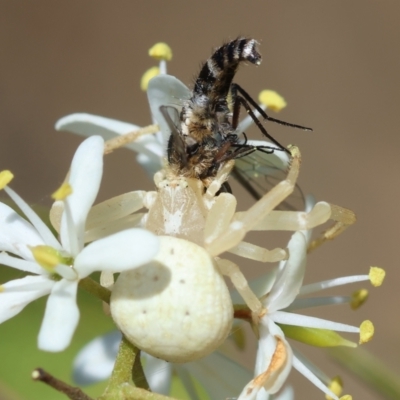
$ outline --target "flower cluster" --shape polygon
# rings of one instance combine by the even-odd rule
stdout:
[[[171,92],[176,99],[187,99],[191,91],[176,78],[166,74],[166,63],[173,55],[166,44],[159,44],[150,49],[150,55],[160,61],[159,67],[150,69],[142,78],[142,88],[147,91],[154,124],[149,128],[141,128],[133,124],[88,114],[73,114],[58,120],[55,129],[69,131],[87,137],[77,149],[65,182],[53,195],[55,201],[51,214],[51,221],[59,236],[55,236],[51,230],[19,195],[8,186],[13,176],[9,171],[0,172],[0,186],[25,216],[21,216],[8,205],[0,202],[0,263],[27,273],[26,277],[8,282],[0,286],[0,323],[17,315],[26,305],[42,296],[49,295],[38,339],[39,349],[50,351],[62,351],[69,345],[79,320],[79,311],[76,302],[77,287],[82,286],[103,300],[109,301],[109,292],[88,277],[97,270],[110,279],[107,287],[113,288],[113,274],[137,272],[135,280],[142,269],[147,275],[154,260],[161,265],[160,255],[166,240],[144,228],[147,215],[134,213],[144,207],[149,208],[155,195],[138,191],[119,196],[99,205],[93,206],[100,186],[103,168],[103,155],[111,148],[125,145],[137,153],[137,161],[151,177],[165,166],[164,155],[170,133],[170,127],[160,112],[160,106],[171,103]],[[330,398],[339,400],[340,391],[329,378],[310,361],[290,345],[288,338],[319,347],[345,346],[356,347],[355,343],[341,337],[337,332],[356,333],[360,335],[360,344],[369,341],[373,335],[373,324],[368,320],[357,327],[299,314],[297,310],[326,305],[350,303],[354,307],[361,305],[366,297],[366,291],[359,291],[350,297],[305,297],[316,292],[341,285],[369,280],[375,286],[381,286],[385,273],[379,268],[371,268],[370,274],[338,278],[303,286],[311,234],[311,230],[297,230],[287,244],[287,254],[277,267],[248,286],[240,270],[235,269],[230,276],[238,290],[231,293],[235,317],[250,321],[257,335],[258,347],[254,375],[228,357],[223,347],[198,361],[185,364],[168,363],[143,352],[144,371],[151,389],[158,393],[169,394],[172,373],[178,374],[192,400],[200,398],[190,376],[195,376],[212,399],[233,397],[239,400],[264,399],[290,400],[294,398],[293,389],[284,386],[291,368],[295,368]],[[116,332],[97,338],[84,348],[75,361],[74,376],[78,384],[87,384],[109,377],[113,370],[122,333]],[[287,104],[275,92],[265,91],[260,96],[260,108],[278,111]],[[289,159],[283,151],[267,155],[269,164],[281,169],[289,165]],[[244,132],[253,121],[247,116],[237,128]],[[255,145],[270,145],[264,141],[247,141]],[[306,205],[306,212],[310,211],[314,205],[310,199]],[[219,261],[207,254],[213,265]],[[180,108],[177,102],[170,107]],[[352,396],[342,396],[343,400]]]

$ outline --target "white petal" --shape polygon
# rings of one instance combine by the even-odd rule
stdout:
[[[83,247],[84,239],[84,229],[85,223],[88,213],[96,198],[100,185],[103,168],[103,160],[104,140],[99,136],[92,136],[84,141],[78,148],[73,159],[70,170],[69,182],[72,188],[72,194],[68,196],[65,202],[65,212],[63,213],[61,225],[61,240],[64,247],[72,256],[76,256]]]
[[[326,394],[330,396],[332,398],[336,400],[340,399],[322,383],[304,364],[298,359],[294,356],[293,357],[293,367],[305,377],[309,380],[317,387]]]
[[[198,361],[185,364],[184,366],[199,382],[206,390],[211,400],[212,399],[224,399],[228,397],[236,397],[238,393],[242,390],[244,385],[252,378],[252,373],[245,368],[234,361],[226,357],[217,351],[206,357]]]
[[[260,334],[259,347],[257,351],[257,356],[255,372],[256,377],[245,386],[238,399],[239,400],[258,400],[266,398],[264,391],[271,394],[277,393],[281,388],[289,375],[292,365],[292,351],[281,329],[266,316],[260,320],[259,330]],[[278,344],[278,339],[284,347],[286,352],[286,356],[284,362],[278,370],[267,373],[271,363]]]
[[[55,282],[44,276],[28,276],[24,278],[10,281],[1,286],[2,291],[0,291],[0,323],[1,323],[17,315],[27,304],[49,293]]]
[[[55,248],[61,251],[61,246],[49,228],[42,220],[24,200],[14,191],[9,187],[5,187],[4,189],[6,192],[12,199],[25,215],[27,218],[35,228],[45,243],[45,244]]]
[[[284,268],[279,273],[271,291],[265,302],[266,306],[270,312],[287,307],[291,304],[298,294],[302,285],[305,271],[307,250],[307,243],[304,236],[300,231],[293,234],[291,239],[288,244],[289,258],[286,262]]]
[[[287,325],[298,326],[321,329],[326,329],[344,332],[358,333],[360,330],[360,328],[349,325],[326,320],[319,318],[313,317],[297,314],[281,311],[277,311],[270,314],[269,315],[275,322]]]
[[[35,262],[23,260],[19,258],[10,256],[9,255],[5,253],[1,253],[0,256],[0,264],[8,266],[22,271],[29,272],[40,275],[48,275],[46,271]]]
[[[153,178],[154,174],[160,170],[162,168],[163,164],[163,149],[160,144],[160,150],[161,154],[155,161],[154,157],[150,157],[147,155],[143,153],[137,155],[136,160],[142,167],[146,172],[151,179]]]
[[[62,279],[54,284],[52,291],[48,299],[44,316],[38,338],[38,347],[42,350],[54,352],[63,351],[70,343],[71,339],[79,320],[79,310],[76,303],[77,281],[72,282]]]
[[[255,374],[258,375],[266,371],[269,367],[274,353],[276,349],[277,342],[277,338],[280,339],[286,351],[286,358],[284,364],[279,371],[272,373],[264,384],[264,389],[271,394],[277,393],[281,388],[289,375],[292,365],[292,356],[293,356],[291,348],[289,344],[286,340],[283,332],[269,317],[263,317],[259,326],[260,338],[257,353],[256,367]],[[272,347],[271,343],[275,343]]]
[[[139,126],[133,124],[95,115],[83,113],[78,113],[69,115],[58,120],[55,126],[56,130],[68,131],[74,133],[87,137],[95,135],[101,135],[105,141],[120,135],[123,135],[139,129]],[[153,174],[159,170],[162,166],[163,148],[154,135],[146,135],[141,137],[134,142],[127,144],[126,147],[140,154],[146,155],[150,165],[141,165],[147,170],[148,168],[154,170]]]
[[[67,131],[87,137],[95,135],[101,135],[105,141],[118,135],[122,135],[133,131],[139,128],[137,125],[95,115],[84,113],[73,113],[58,120],[55,125],[55,129],[59,131]]]
[[[31,250],[26,246],[35,246],[44,244],[43,240],[33,226],[23,218],[18,215],[12,208],[0,202],[0,251],[7,251],[19,256],[27,260],[34,260]]]
[[[292,387],[291,386],[287,386],[277,395],[275,395],[271,398],[274,400],[294,400],[294,391]]]
[[[172,368],[171,364],[163,360],[154,357],[142,351],[142,356],[145,360],[144,371],[146,377],[149,385],[152,391],[161,394],[168,395],[170,392],[172,373]]]
[[[114,331],[105,335],[97,337],[91,341],[84,347],[81,350],[76,357],[73,363],[73,379],[76,384],[81,385],[89,385],[109,378],[113,369],[118,350],[122,337],[121,333],[118,331]]]
[[[150,80],[147,92],[150,106],[152,114],[158,124],[163,135],[163,145],[165,150],[171,133],[171,130],[160,111],[160,106],[167,106],[175,108],[178,112],[179,116],[183,104],[183,100],[189,99],[191,96],[190,90],[180,81],[176,78],[170,75],[159,75]]]
[[[104,271],[119,272],[135,268],[151,261],[158,252],[160,245],[160,238],[148,231],[143,229],[128,229],[91,243],[86,247],[82,251],[75,260],[74,268],[78,271],[80,278],[86,277],[95,271]]]

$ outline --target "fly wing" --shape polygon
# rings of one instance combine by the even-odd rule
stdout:
[[[150,80],[148,87],[147,93],[150,106],[153,117],[160,127],[162,134],[162,140],[164,148],[166,149],[171,133],[170,120],[177,124],[174,126],[179,126],[179,114],[183,106],[183,102],[191,97],[191,91],[178,79],[170,75],[165,74],[163,75],[159,75]],[[160,109],[162,106],[166,106],[168,115],[171,117],[168,122]],[[175,121],[177,115],[178,117],[178,121]],[[172,111],[174,108],[176,112]]]
[[[286,178],[290,160],[288,156],[285,152],[277,150],[270,154],[265,153],[261,151],[255,151],[248,155],[235,160],[235,166],[233,170],[232,175],[248,192],[254,199],[258,200],[273,187]],[[304,194],[297,184],[294,193],[278,206],[276,209],[281,210],[304,210],[305,204]],[[246,144],[257,147],[268,146],[273,147],[274,145],[266,141],[250,140]]]

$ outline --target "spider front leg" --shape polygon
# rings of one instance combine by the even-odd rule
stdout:
[[[262,219],[252,230],[256,231],[263,230],[283,230],[288,231],[309,230],[325,223],[330,219],[335,221],[334,225],[326,231],[318,238],[312,241],[308,248],[308,252],[313,250],[325,242],[333,239],[339,235],[350,226],[355,223],[356,219],[355,215],[352,211],[339,206],[333,205],[326,202],[317,202],[309,212],[277,211],[273,211]],[[240,220],[243,213],[236,213],[234,219]]]
[[[215,258],[219,269],[222,274],[227,276],[231,279],[232,283],[239,293],[253,314],[253,316],[259,316],[263,313],[264,308],[261,302],[249,286],[247,281],[237,265],[231,261],[226,259],[221,259]]]
[[[118,196],[114,197],[92,207],[89,213],[85,229],[85,243],[110,235],[121,230],[132,228],[139,225],[143,214],[135,212],[145,207],[145,199],[149,196],[149,192],[141,191],[134,191]]]
[[[301,159],[300,150],[296,147],[291,145],[290,150],[292,156],[291,163],[289,167],[287,178],[274,187],[252,206],[248,211],[241,213],[235,219],[220,236],[211,242],[206,242],[206,247],[208,251],[212,256],[216,256],[237,246],[242,240],[246,234],[251,230],[273,210],[278,205],[293,192],[296,182],[298,176]]]
[[[245,258],[261,262],[276,262],[284,260],[288,257],[287,251],[281,248],[276,248],[272,250],[267,249],[247,242],[241,241],[238,245],[228,250],[228,252]]]

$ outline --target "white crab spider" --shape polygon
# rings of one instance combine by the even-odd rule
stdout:
[[[262,305],[248,286],[247,281],[236,264],[228,260],[222,260],[217,257],[227,251],[243,257],[265,262],[274,262],[287,258],[286,250],[280,249],[269,250],[242,241],[247,232],[254,230],[303,230],[310,229],[331,219],[336,221],[335,225],[313,244],[314,248],[325,240],[334,238],[356,220],[351,211],[323,202],[318,202],[309,213],[274,210],[294,189],[300,166],[300,151],[295,147],[291,147],[292,159],[287,178],[267,193],[246,212],[235,213],[236,199],[232,194],[224,193],[216,195],[228,176],[234,162],[226,162],[207,189],[200,180],[171,176],[167,169],[155,174],[155,181],[158,192],[136,191],[94,206],[89,217],[89,235],[93,238],[130,226],[141,225],[161,236],[161,250],[152,262],[134,270],[122,273],[113,287],[111,299],[111,312],[115,322],[127,338],[140,348],[156,357],[175,362],[187,362],[203,357],[219,346],[230,332],[233,318],[232,302],[222,276],[227,274],[246,302],[255,319],[264,312]],[[126,216],[144,207],[148,209],[148,214]]]

